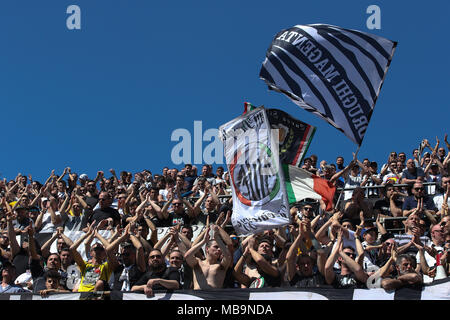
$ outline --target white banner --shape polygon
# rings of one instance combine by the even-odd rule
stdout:
[[[84,233],[83,231],[72,231],[63,233],[70,239],[74,242],[80,238]],[[192,241],[202,232],[202,230],[205,228],[204,225],[192,225],[193,235]],[[165,236],[170,230],[170,227],[158,227],[157,230],[157,235],[158,240]],[[86,255],[84,242],[76,249],[80,254],[86,262],[88,259],[87,255]],[[101,236],[105,238],[106,240],[110,239],[112,235],[111,231],[104,230],[100,230],[99,232]],[[57,252],[57,241],[54,241],[50,248],[50,252],[54,253]],[[91,247],[95,243],[100,241],[95,237],[91,244]],[[20,235],[18,240],[20,244]],[[51,237],[50,233],[47,238]]]
[[[268,229],[276,228],[289,223],[289,207],[285,189],[284,179],[279,162],[278,143],[278,130],[271,130],[267,115],[263,107],[259,107],[221,126],[219,130],[220,137],[224,145],[224,152],[232,183],[233,199],[233,213],[231,219],[234,228],[239,235],[246,235],[255,234]]]

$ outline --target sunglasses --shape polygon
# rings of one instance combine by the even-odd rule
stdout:
[[[418,188],[414,188],[415,191],[421,191],[426,190],[422,187]]]
[[[163,256],[159,255],[150,255],[149,258],[152,259],[160,258]]]
[[[345,253],[346,255],[353,258],[357,256],[353,253]]]
[[[306,211],[310,211],[314,209],[311,207],[304,207],[303,209]]]

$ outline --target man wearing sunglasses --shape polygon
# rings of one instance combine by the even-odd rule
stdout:
[[[160,250],[158,249],[153,249],[149,254],[147,271],[136,283],[131,289],[131,291],[143,291],[148,296],[153,296],[153,290],[175,290],[180,288],[180,275],[177,269],[173,267],[167,267],[166,263]]]
[[[337,242],[327,260],[325,264],[324,273],[326,283],[336,288],[365,288],[368,275],[364,271],[360,264],[356,262],[356,256],[354,248],[350,246],[343,246],[343,232],[341,229],[338,234]],[[333,267],[337,260],[341,272],[336,272]]]
[[[312,205],[308,203],[305,203],[299,207],[300,211],[296,214],[299,216],[299,219],[307,218],[308,219],[313,220],[315,215],[313,214],[315,213],[314,209]]]
[[[411,190],[412,196],[407,197],[404,202],[402,208],[403,216],[408,216],[415,211],[421,219],[424,219],[428,226],[431,224],[436,224],[435,214],[438,211],[431,197],[426,194],[424,186],[422,182],[415,182]]]
[[[444,254],[445,236],[444,229],[445,223],[435,224],[431,229],[431,241],[430,246],[433,252],[439,254]],[[427,263],[430,268],[436,268],[436,258],[430,255],[427,250],[424,250],[424,257]],[[431,283],[434,279],[425,274],[424,273],[423,281],[424,279],[424,283]],[[417,264],[420,265],[421,257],[420,251],[416,256]]]
[[[449,198],[450,190],[450,175],[446,175],[442,177],[441,184],[442,193],[437,194],[433,197],[433,201],[438,210],[439,210],[439,215],[444,216],[448,214],[448,209],[450,205],[450,196]]]
[[[137,237],[132,233],[130,231],[129,227],[126,227],[124,233],[109,245],[105,248],[108,263],[113,273],[113,290],[126,291],[130,291],[133,286],[142,276],[146,271],[146,266],[143,246]],[[116,255],[118,246],[119,248],[118,256]]]
[[[413,159],[408,159],[406,163],[406,167],[401,174],[401,183],[404,184],[410,184],[410,185],[416,182],[423,181],[425,177],[425,174],[422,168],[418,167],[417,168]]]

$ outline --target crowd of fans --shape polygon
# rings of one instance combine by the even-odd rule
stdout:
[[[368,159],[358,160],[356,156],[346,165],[343,156],[337,157],[335,163],[319,162],[317,156],[312,155],[304,160],[302,167],[331,182],[339,188],[335,196],[335,209],[327,213],[325,203],[307,199],[291,206],[291,224],[243,238],[236,234],[231,224],[232,202],[229,173],[219,166],[213,174],[213,166],[205,164],[198,173],[195,165],[186,164],[182,169],[166,168],[159,175],[146,170],[133,174],[123,170],[118,177],[112,168],[108,179],[101,170],[93,177],[73,172],[69,167],[59,176],[53,171],[46,182],[33,181],[32,176],[18,175],[13,179],[0,181],[0,240],[2,280],[0,293],[32,292],[46,296],[54,292],[76,292],[107,291],[140,292],[150,296],[157,290],[280,287],[382,288],[389,290],[407,286],[418,287],[449,276],[450,225],[448,212],[450,184],[450,146],[445,136],[446,147],[431,146],[427,140],[423,141],[424,150],[414,149],[410,158],[403,152],[391,152],[382,167]],[[158,230],[164,227],[169,231],[158,237]],[[75,232],[81,236],[74,238],[68,237]],[[194,236],[193,225],[200,231]],[[80,246],[84,247],[84,258]]]

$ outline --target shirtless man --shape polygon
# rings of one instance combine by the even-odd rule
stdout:
[[[261,286],[278,287],[281,285],[281,273],[277,266],[277,261],[273,259],[273,246],[272,241],[268,238],[263,238],[259,240],[256,247],[256,239],[254,235],[248,238],[248,244],[244,251],[244,253],[236,265],[234,274],[239,282],[245,287],[257,287]],[[242,272],[243,262],[247,260],[248,262],[244,272]]]
[[[214,225],[212,228],[214,233],[213,240],[210,240],[209,232],[210,228],[206,230],[203,240],[192,247],[186,252],[185,257],[187,264],[193,269],[194,273],[193,281],[194,283],[194,290],[202,290],[207,289],[222,288],[227,270],[233,261],[230,253],[220,236],[218,226]],[[200,248],[206,244],[206,259],[202,260],[194,256]]]

